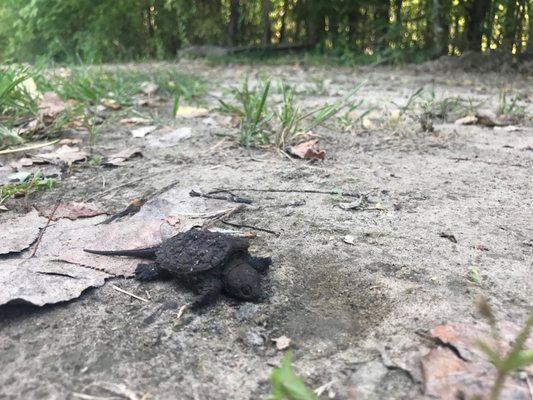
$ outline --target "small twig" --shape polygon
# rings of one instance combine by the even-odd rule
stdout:
[[[528,166],[521,164],[518,163],[514,164],[515,163],[497,162],[484,160],[468,158],[469,157],[450,157],[449,159],[457,162],[462,161],[468,161],[482,163],[490,165],[503,166],[509,166],[516,167],[525,168]]]
[[[60,141],[60,139],[56,139],[56,140],[49,142],[32,145],[16,149],[8,149],[0,151],[0,155],[10,154],[15,153],[22,152],[26,151],[40,148],[45,147],[56,144]]]
[[[335,381],[333,380],[321,386],[314,390],[315,394],[319,397],[327,390],[331,388]]]
[[[203,228],[207,228],[217,223],[218,222],[222,221],[239,212],[243,210],[245,206],[241,204],[231,209],[224,212],[213,215],[210,219],[204,222],[203,227]]]
[[[192,197],[199,197],[211,199],[231,201],[232,202],[246,204],[251,204],[252,200],[238,196],[228,191],[215,191],[204,193],[198,192],[192,189],[189,194]],[[217,193],[226,193],[226,195],[217,195]]]
[[[271,188],[267,189],[245,188],[232,188],[230,189],[221,189],[219,190],[236,191],[242,191],[261,192],[284,193],[304,193],[317,194],[338,195],[348,197],[353,197],[357,198],[361,196],[361,194],[353,193],[349,192],[339,191],[329,190],[331,191],[308,189],[273,189]]]
[[[150,301],[146,299],[136,295],[132,293],[118,287],[114,285],[111,285],[113,289],[120,292],[125,294],[142,301],[144,302],[148,302]]]
[[[43,236],[45,231],[49,225],[57,210],[61,202],[61,197],[57,202],[45,225],[41,230],[31,254],[29,258],[33,258],[35,255]]]
[[[276,236],[280,236],[280,233],[275,231],[250,225],[243,224],[239,224],[225,221],[220,221],[224,224],[235,227],[242,228],[246,228],[264,232],[272,234]]]

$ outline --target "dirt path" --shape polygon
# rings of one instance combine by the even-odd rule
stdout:
[[[276,152],[241,148],[217,135],[232,133],[225,116],[214,114],[208,119],[178,121],[177,126],[191,126],[192,136],[171,147],[153,147],[148,139],[134,139],[122,125],[106,125],[96,149],[108,152],[133,144],[145,145],[144,158],[131,160],[122,168],[82,168],[61,182],[56,190],[39,194],[36,202],[51,205],[58,198],[83,201],[109,187],[164,170],[160,175],[117,190],[96,200],[107,209],[118,210],[133,198],[177,180],[179,187],[209,190],[221,187],[343,190],[366,194],[377,210],[343,210],[338,196],[297,193],[241,192],[255,203],[231,221],[279,231],[279,236],[261,232],[252,240],[254,252],[271,255],[274,261],[267,280],[269,301],[261,304],[239,304],[227,299],[199,315],[186,314],[177,325],[174,321],[176,311],[191,295],[169,282],[147,284],[116,278],[70,302],[41,308],[11,305],[0,308],[0,397],[10,399],[77,399],[76,393],[102,395],[102,388],[111,382],[156,399],[262,399],[269,393],[269,373],[282,357],[271,340],[285,334],[293,341],[295,369],[313,389],[332,381],[332,399],[401,398],[423,398],[420,357],[428,352],[428,343],[418,333],[444,322],[479,322],[473,303],[480,294],[488,297],[501,319],[522,323],[531,307],[532,227],[531,184],[533,127],[527,117],[518,131],[505,131],[479,126],[454,125],[452,121],[434,120],[434,133],[423,132],[415,120],[394,121],[394,101],[402,105],[418,87],[434,88],[438,96],[460,96],[496,106],[499,86],[508,84],[515,93],[526,93],[533,85],[531,77],[453,73],[436,75],[414,70],[354,70],[329,68],[271,67],[206,67],[199,64],[180,64],[177,68],[205,76],[211,94],[228,96],[223,89],[240,83],[248,73],[254,78],[264,72],[296,84],[304,105],[337,98],[363,79],[369,81],[360,93],[365,108],[378,107],[365,127],[343,128],[337,125],[316,129],[327,155],[322,164],[291,160]],[[145,304],[111,289],[113,283],[136,294],[150,294],[151,302]],[[533,116],[533,102],[526,103],[526,115]],[[454,235],[457,243],[441,236],[442,232]],[[346,243],[346,235],[353,236],[353,244]]]

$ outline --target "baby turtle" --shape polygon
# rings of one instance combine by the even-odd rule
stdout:
[[[222,292],[235,298],[246,301],[260,301],[263,296],[260,283],[262,274],[265,274],[271,262],[271,257],[254,257],[250,255],[248,250],[249,244],[246,239],[200,229],[193,229],[176,235],[164,241],[159,246],[150,248],[114,251],[92,250],[85,249],[86,252],[103,255],[128,256],[151,259],[153,263],[142,263],[137,266],[135,273],[137,279],[144,281],[176,277],[196,290],[199,294],[192,303],[192,307],[200,307],[214,302]]]

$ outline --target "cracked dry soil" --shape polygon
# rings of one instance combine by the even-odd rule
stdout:
[[[192,136],[179,142],[179,147],[154,148],[131,135],[119,124],[107,123],[96,148],[107,153],[130,144],[145,145],[144,158],[131,160],[122,168],[78,168],[55,189],[33,197],[37,204],[53,204],[58,199],[83,201],[102,190],[102,180],[118,185],[141,176],[165,171],[156,178],[146,179],[97,199],[99,204],[111,211],[119,210],[135,197],[178,180],[177,186],[210,190],[221,187],[345,190],[367,194],[373,203],[380,203],[387,210],[349,211],[339,208],[337,196],[295,193],[239,192],[255,202],[231,221],[280,231],[279,237],[261,231],[252,242],[253,253],[272,256],[273,263],[265,283],[270,300],[261,304],[238,303],[227,298],[200,314],[186,314],[176,323],[176,310],[192,296],[171,281],[148,283],[112,277],[102,288],[88,290],[76,301],[39,308],[14,304],[0,308],[0,397],[6,399],[77,399],[84,395],[111,396],[105,388],[113,384],[154,399],[263,399],[269,394],[269,374],[283,357],[271,340],[285,334],[292,339],[294,370],[313,388],[334,381],[322,398],[348,399],[410,399],[425,398],[419,360],[428,350],[428,344],[418,333],[446,321],[477,322],[474,303],[479,294],[488,297],[500,318],[521,323],[531,308],[532,264],[531,152],[533,103],[526,102],[526,118],[518,131],[504,132],[485,127],[455,125],[450,121],[435,121],[435,133],[423,132],[415,121],[389,125],[377,116],[373,128],[354,127],[345,132],[337,126],[317,129],[327,155],[323,164],[289,160],[276,152],[240,148],[216,135],[232,133],[221,115],[211,114],[214,123],[206,124],[201,119],[177,121],[178,126],[192,126]],[[496,105],[499,86],[506,85],[517,92],[532,89],[532,77],[454,72],[434,74],[411,69],[370,69],[217,66],[180,62],[175,68],[203,75],[212,93],[240,83],[246,75],[270,74],[300,86],[303,105],[337,98],[362,79],[369,81],[359,94],[365,108],[392,109],[391,100],[403,103],[418,86],[434,87],[437,93],[468,97]],[[151,302],[144,303],[111,289],[111,283],[136,294],[150,294]],[[305,91],[315,82],[327,81],[321,92]],[[479,283],[469,280],[472,267],[478,269]],[[454,234],[457,244],[440,236],[441,231]],[[272,207],[304,200],[301,206]],[[353,235],[355,245],[344,242],[345,235]]]

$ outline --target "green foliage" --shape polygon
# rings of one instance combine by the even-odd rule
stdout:
[[[390,63],[419,62],[446,54],[459,54],[470,50],[479,51],[498,50],[512,54],[526,53],[533,48],[531,26],[533,7],[528,0],[453,1],[449,0],[405,0],[399,1],[349,0],[256,0],[233,2],[228,0],[210,1],[164,0],[1,0],[0,5],[0,60],[33,61],[43,56],[61,62],[100,62],[151,58],[172,60],[183,47],[199,45],[249,45],[287,43],[307,43],[311,61],[317,54],[348,64]],[[255,52],[243,55],[271,61],[272,52]],[[262,11],[264,3],[269,6],[270,12],[266,20]]]
[[[0,186],[0,206],[9,198],[22,195],[26,195],[34,191],[44,190],[48,189],[52,189],[56,183],[56,179],[50,178],[44,178],[41,172],[39,172],[34,174],[29,177],[24,182],[15,184],[9,184]]]
[[[239,133],[237,137],[237,141],[246,147],[258,144],[268,144],[270,140],[267,123],[273,116],[267,112],[267,107],[266,102],[270,87],[270,80],[261,80],[254,89],[250,89],[247,78],[245,80],[241,89],[234,89],[233,94],[239,105],[237,106],[229,104],[219,99],[222,111],[236,115],[239,119]]]
[[[271,379],[272,390],[268,400],[316,400],[317,398],[313,391],[307,387],[301,378],[294,374],[291,365],[291,352],[287,352],[282,361],[282,367],[276,368],[272,371],[270,381]]]

